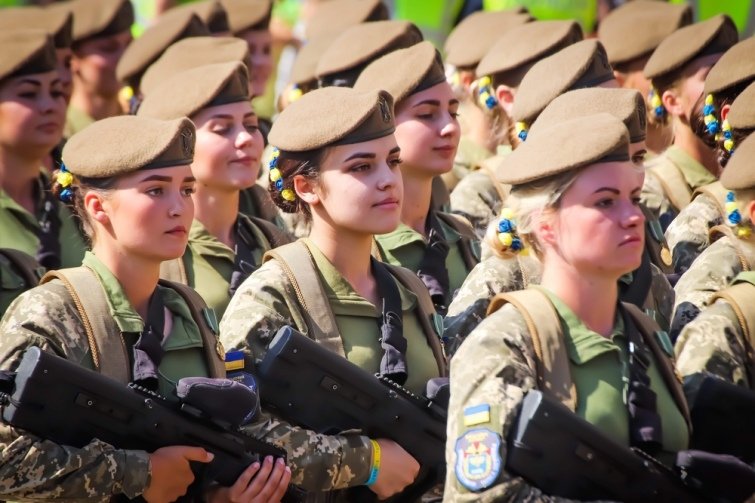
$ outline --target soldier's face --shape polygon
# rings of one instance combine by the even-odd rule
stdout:
[[[585,169],[563,195],[559,207],[550,217],[552,234],[547,238],[546,263],[548,252],[555,253],[583,275],[590,276],[599,275],[615,279],[639,267],[644,246],[644,217],[638,205],[644,174],[632,162],[611,162],[595,164]]]
[[[44,156],[61,141],[66,109],[66,95],[57,71],[27,75],[9,79],[0,83],[0,144],[28,154]]]
[[[267,82],[272,72],[272,67],[273,63],[271,53],[272,37],[269,30],[247,30],[238,36],[245,40],[249,47],[249,58],[248,63],[252,96],[260,96],[264,93]]]
[[[94,38],[80,43],[74,51],[74,55],[71,61],[71,69],[75,79],[75,86],[83,86],[85,93],[109,97],[115,97],[121,88],[121,84],[116,77],[116,67],[120,58],[132,39],[130,32],[125,32],[111,36]]]
[[[93,215],[102,227],[98,226],[94,240],[95,248],[103,246],[116,250],[118,254],[159,262],[174,259],[182,256],[188,241],[188,234],[194,214],[194,207],[191,196],[194,190],[194,178],[189,165],[142,170],[124,176],[118,180],[114,190],[108,192],[102,199],[102,213]]]
[[[263,139],[258,127],[258,120],[249,102],[241,102],[205,108],[191,118],[197,129],[197,135],[194,160],[192,169],[198,185],[225,192],[238,191],[253,186],[259,173],[261,156],[264,147]]]
[[[414,176],[422,175],[430,177],[446,173],[451,170],[460,139],[460,128],[457,116],[459,102],[448,83],[442,82],[432,87],[404,98],[396,108],[396,139],[401,149],[404,164],[401,169],[407,172],[411,171]]]
[[[330,147],[323,161],[319,177],[310,194],[306,195],[313,217],[313,229],[323,224],[350,232],[361,234],[383,234],[395,230],[399,223],[403,196],[403,184],[399,169],[400,159],[400,151],[393,134],[366,142]]]

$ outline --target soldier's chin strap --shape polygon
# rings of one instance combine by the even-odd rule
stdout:
[[[629,357],[628,365],[629,375],[626,400],[629,416],[629,425],[630,445],[636,447],[653,456],[662,449],[662,422],[657,410],[657,394],[652,390],[648,370],[652,358],[652,354],[645,344],[641,334],[629,315],[622,313],[626,328],[626,333],[628,341]]]
[[[379,326],[381,335],[380,342],[384,351],[380,366],[380,374],[401,385],[405,384],[408,374],[406,358],[407,342],[403,334],[403,327],[401,297],[395,280],[393,276],[384,265],[375,259],[371,257],[371,268],[376,281],[377,290],[382,302],[382,311]]]

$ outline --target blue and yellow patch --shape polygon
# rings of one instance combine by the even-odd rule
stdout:
[[[473,426],[490,422],[490,405],[486,404],[477,405],[465,408],[463,412],[463,423],[465,427]]]
[[[456,457],[455,472],[458,482],[463,486],[471,491],[479,491],[492,486],[500,474],[502,468],[501,445],[501,436],[486,428],[478,428],[466,431],[463,435],[457,438],[455,446]]]
[[[225,366],[227,373],[235,370],[239,370],[244,368],[244,352],[236,350],[234,351],[230,351],[225,354]]]

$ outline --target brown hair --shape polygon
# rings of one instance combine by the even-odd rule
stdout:
[[[292,152],[280,150],[276,167],[280,172],[282,185],[279,189],[275,182],[269,181],[268,191],[275,204],[283,211],[287,213],[303,213],[307,218],[311,217],[310,207],[297,196],[292,202],[282,198],[282,190],[289,189],[295,193],[293,181],[296,176],[300,175],[313,181],[318,179],[322,163],[326,156],[328,147],[323,147],[318,149],[299,152]]]
[[[94,228],[84,205],[84,196],[87,192],[92,191],[104,194],[113,190],[119,178],[120,177],[94,178],[78,177],[72,174],[73,180],[70,186],[64,187],[58,183],[58,175],[62,170],[56,170],[52,176],[51,190],[54,196],[60,199],[62,191],[67,188],[72,192],[72,196],[67,200],[62,202],[68,206],[72,213],[76,218],[79,227],[88,240],[90,245],[94,243],[95,234]]]
[[[747,81],[713,94],[713,114],[719,125],[718,131],[712,135],[709,131],[704,119],[705,115],[703,111],[705,104],[706,95],[702,94],[695,103],[692,110],[692,116],[690,122],[690,127],[698,138],[711,148],[718,150],[720,155],[721,151],[725,151],[723,145],[724,139],[722,134],[717,139],[718,133],[721,133],[721,126],[723,122],[721,118],[721,110],[726,105],[731,105],[736,98],[747,86],[751,82]]]

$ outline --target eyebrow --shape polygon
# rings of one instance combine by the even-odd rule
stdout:
[[[347,162],[354,159],[361,158],[373,159],[377,156],[373,153],[362,152],[358,152],[358,153],[353,154],[343,161]]]
[[[392,154],[400,152],[400,150],[401,150],[399,146],[397,146],[390,150],[389,154]]]
[[[24,78],[19,81],[18,80],[18,84],[30,84],[38,86],[41,86],[42,84],[40,81],[28,78]]]
[[[594,191],[594,194],[605,191],[609,192],[616,195],[620,195],[620,191],[617,189],[610,187],[602,187]],[[630,192],[633,194],[637,192],[641,191],[642,187],[636,187]]]
[[[159,175],[152,175],[140,180],[140,183],[152,181],[170,182],[174,179],[172,177]],[[189,176],[184,178],[182,183],[195,182],[196,180],[194,176]]]

